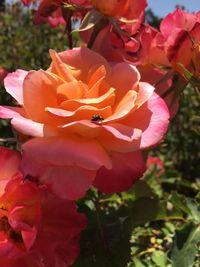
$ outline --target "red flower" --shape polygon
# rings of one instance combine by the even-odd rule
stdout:
[[[0,197],[0,266],[3,267],[23,267],[65,267],[71,265],[79,254],[79,239],[80,233],[85,227],[87,222],[85,216],[77,213],[75,205],[72,201],[61,200],[50,194],[46,188],[38,186],[29,180],[35,180],[31,177],[25,177],[18,171],[16,176],[16,152],[10,150],[10,156],[9,154],[6,161],[5,156],[4,149],[2,149],[3,153],[0,154],[0,160],[4,169],[8,169],[1,174],[1,178],[4,177],[10,178]],[[8,155],[10,149],[6,149]]]

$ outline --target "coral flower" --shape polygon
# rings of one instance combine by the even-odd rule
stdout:
[[[0,107],[0,114],[1,118],[12,118],[11,122],[14,128],[23,134],[36,137],[23,145],[25,163],[22,167],[25,175],[29,174],[40,178],[39,182],[47,184],[52,191],[61,197],[69,199],[76,199],[83,196],[86,190],[94,185],[103,192],[108,193],[123,191],[131,187],[136,179],[140,178],[145,170],[145,165],[140,151],[156,145],[162,140],[167,130],[169,121],[169,112],[164,102],[154,91],[154,87],[147,83],[140,81],[140,74],[134,65],[126,63],[110,64],[100,55],[86,48],[65,51],[58,54],[54,51],[50,51],[52,62],[47,71],[40,70],[27,72],[20,70],[14,73],[9,74],[5,80],[5,86],[8,92],[17,100],[21,107]]]

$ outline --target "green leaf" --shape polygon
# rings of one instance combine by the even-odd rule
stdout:
[[[175,220],[179,219],[177,220],[182,220],[183,218],[183,212],[181,210],[174,208],[170,209],[166,206],[169,204],[165,201],[160,201],[159,203],[159,207],[156,220],[174,220],[175,218]]]
[[[190,211],[190,215],[193,220],[197,222],[200,222],[200,205],[193,199],[187,198],[186,200],[186,204],[188,208]]]
[[[145,267],[147,266],[143,264],[141,260],[137,257],[135,256],[133,259],[134,267]]]
[[[200,204],[196,201],[193,199],[188,198],[183,196],[176,193],[173,193],[171,200],[173,205],[178,209],[182,211],[188,215],[189,217],[189,219],[191,219],[196,222],[200,222]]]
[[[143,180],[139,180],[141,181],[137,181],[134,186],[134,191],[136,198],[146,197],[150,197],[153,196],[153,193],[151,189],[147,183]]]
[[[181,230],[177,231],[175,237],[173,246],[171,252],[171,258],[173,266],[174,267],[192,267],[196,256],[197,250],[197,246],[200,241],[200,227],[191,222],[186,224],[185,225]]]
[[[155,266],[162,267],[166,267],[167,261],[167,255],[162,251],[157,251],[157,250],[153,252],[152,255],[152,261],[157,265]]]
[[[104,211],[99,211],[97,208],[96,212],[90,212],[88,218],[89,224],[86,230],[82,233],[81,244],[81,254],[77,261],[73,266],[74,267],[121,267],[126,265],[130,256],[130,238],[132,229],[127,215],[124,219],[117,210],[114,214],[114,210],[111,215],[106,215]]]
[[[177,64],[181,67],[184,74],[187,80],[188,78],[188,80],[192,79],[193,75],[190,71],[185,68],[183,64],[179,63]]]
[[[152,198],[139,198],[141,199],[137,199],[133,204],[131,210],[131,214],[132,222],[134,226],[147,223],[148,222],[150,222],[156,219],[158,212],[159,208],[159,204],[158,199]]]

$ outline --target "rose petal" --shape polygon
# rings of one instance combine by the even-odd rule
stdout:
[[[140,75],[137,69],[134,65],[130,64],[123,62],[125,63],[119,63],[114,66],[113,69],[112,73],[108,80],[111,85],[112,83],[112,87],[116,88],[117,90],[117,99],[121,100],[124,96],[129,90],[134,90],[140,79]]]
[[[99,169],[102,165],[109,169],[111,168],[111,162],[106,152],[98,142],[94,140],[85,141],[78,137],[72,136],[67,138],[57,137],[35,138],[27,142],[23,146],[24,154],[27,155],[39,163],[47,165],[67,166],[76,165],[89,170],[94,170]]]
[[[63,102],[62,103],[60,106],[61,107],[68,110],[73,110],[78,108],[82,105],[92,105],[93,107],[102,108],[109,105],[113,105],[115,98],[115,93],[114,95],[115,90],[114,88],[110,88],[106,93],[98,97],[94,98],[84,98],[68,100]]]
[[[78,99],[83,97],[84,93],[84,87],[80,81],[74,81],[72,82],[64,83],[57,88],[58,99],[59,97],[61,101],[62,99],[62,102],[69,99]]]
[[[25,135],[31,136],[42,137],[44,134],[44,124],[32,121],[32,120],[25,117],[25,113],[23,109],[21,108],[10,107],[6,107],[0,106],[0,117],[6,119],[8,119],[12,118],[11,123],[16,130]]]
[[[74,77],[73,73],[70,69],[68,65],[63,62],[59,56],[54,50],[50,49],[49,52],[52,59],[52,63],[50,68],[52,72],[59,76],[60,77],[65,81],[70,82],[74,82],[77,80]],[[79,74],[79,71],[78,72]]]
[[[107,150],[126,153],[134,151],[139,149],[141,140],[142,132],[140,129],[132,128],[118,123],[114,123],[108,126],[102,126],[102,130],[101,134],[97,138]],[[105,131],[103,131],[104,128]]]
[[[113,166],[111,170],[108,170],[103,167],[98,171],[95,179],[94,186],[102,192],[108,194],[125,191],[129,189],[134,183],[134,182],[142,176],[146,169],[145,163],[140,152],[133,152],[131,153],[123,153],[125,154],[117,153],[112,153],[112,166]]]
[[[138,86],[138,93],[137,98],[135,103],[137,106],[138,107],[142,106],[152,95],[155,89],[154,87],[149,84],[145,82],[140,82]]]
[[[47,107],[46,106],[45,110],[56,117],[64,118],[68,118],[68,120],[66,119],[65,121],[61,120],[60,121],[60,125],[64,123],[62,122],[69,122],[81,120],[87,119],[85,120],[92,120],[93,115],[97,115],[96,114],[104,118],[105,118],[109,117],[112,113],[112,110],[110,106],[106,106],[103,108],[102,109],[87,105],[82,105],[84,106],[80,106],[77,110],[73,111],[69,111],[64,109]]]
[[[76,78],[83,80],[81,81],[87,81],[89,71],[90,71],[92,67],[99,65],[104,65],[107,71],[109,72],[110,68],[106,60],[99,54],[87,48],[83,48],[79,49],[80,48],[75,48],[72,50],[67,50],[63,52],[59,53],[59,56],[62,61],[66,64],[77,70],[81,70],[81,73],[79,77]]]
[[[159,97],[155,92],[151,98],[137,110],[128,116],[124,122],[125,124],[130,126],[130,128],[132,124],[134,127],[142,130],[142,134],[140,146],[141,149],[148,148],[153,146],[157,144],[163,139],[165,134],[166,134],[169,124],[169,117],[170,119],[169,111],[163,99]]]
[[[80,198],[84,196],[86,191],[90,188],[93,182],[96,172],[96,171],[87,170],[79,167],[77,166],[70,166],[66,167],[49,167],[42,177],[41,176],[40,182],[41,182],[47,185],[52,192],[60,198],[65,199],[71,200],[75,200]]]
[[[38,122],[46,122],[50,124],[52,124],[50,122],[54,123],[54,122],[51,116],[46,112],[45,111],[45,107],[49,106],[53,107],[57,107],[58,106],[57,101],[57,97],[56,90],[57,88],[61,83],[60,79],[54,75],[44,71],[40,70],[38,71],[31,71],[26,77],[24,81],[24,106],[25,110],[30,118],[35,121]]]
[[[21,105],[23,105],[23,84],[24,80],[28,73],[29,72],[19,69],[15,72],[11,73],[8,74],[4,80],[4,84],[7,92],[14,98],[15,98],[17,102]]]
[[[123,118],[132,111],[135,106],[135,102],[137,98],[137,93],[133,90],[129,90],[118,104],[116,107],[116,108],[113,113],[113,114],[103,121],[103,123],[109,122],[109,123],[113,121],[121,120]]]
[[[17,173],[19,167],[20,159],[21,161],[21,156],[19,152],[9,149],[5,147],[0,147],[0,180],[2,180],[10,178]]]

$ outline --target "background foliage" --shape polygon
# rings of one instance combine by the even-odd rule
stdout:
[[[200,267],[200,187],[199,136],[200,132],[199,123],[199,94],[189,85],[181,98],[179,112],[172,122],[166,139],[158,148],[151,152],[151,155],[161,158],[164,162],[165,172],[160,175],[157,166],[151,166],[142,180],[136,183],[133,189],[126,193],[110,195],[102,195],[94,190],[89,191],[87,197],[78,202],[79,210],[85,212],[89,219],[89,226],[82,236],[81,245],[81,256],[73,267],[171,267]],[[9,71],[13,71],[19,68],[27,70],[32,69],[47,68],[50,61],[48,53],[49,48],[61,51],[67,48],[67,43],[64,28],[51,29],[48,25],[36,26],[32,24],[32,12],[24,8],[19,4],[8,7],[0,12],[0,65]],[[0,145],[9,145],[1,139],[13,137],[13,133],[9,126],[9,121],[0,121]],[[1,83],[0,92],[0,104],[13,104],[11,98],[6,93]],[[159,19],[151,11],[147,13],[151,25],[158,25]]]

